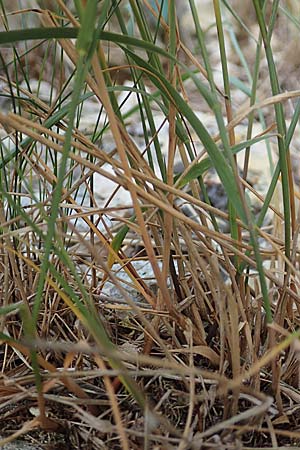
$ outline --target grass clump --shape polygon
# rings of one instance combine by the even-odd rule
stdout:
[[[292,83],[297,67],[282,50],[286,32],[296,41],[299,25],[294,2],[254,2],[246,13],[240,4],[206,0],[183,2],[111,1],[63,2],[8,5],[1,1],[2,29],[0,33],[2,98],[0,184],[1,244],[1,385],[0,418],[5,419],[0,446],[21,436],[43,445],[64,442],[71,448],[180,448],[255,448],[297,445],[300,439],[299,420],[296,412],[299,386],[298,203],[295,148],[300,107],[299,92]],[[287,83],[285,67],[290,67],[291,79]],[[189,17],[188,29],[179,18]]]

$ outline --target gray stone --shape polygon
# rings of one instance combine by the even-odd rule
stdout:
[[[17,440],[6,444],[3,446],[0,445],[0,449],[1,448],[4,450],[40,450],[43,448],[34,444],[31,444],[25,441],[21,440]],[[0,443],[2,438],[0,436]]]

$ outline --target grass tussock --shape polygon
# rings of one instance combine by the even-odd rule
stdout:
[[[1,279],[0,332],[0,409],[2,445],[21,437],[44,448],[117,449],[215,449],[283,448],[300,445],[299,388],[299,190],[297,175],[297,127],[300,111],[297,64],[285,50],[285,39],[297,40],[300,26],[295,2],[242,2],[196,1],[166,3],[142,1],[62,2],[11,2],[1,2],[1,46],[0,275]],[[251,164],[258,152],[258,162],[253,173]]]

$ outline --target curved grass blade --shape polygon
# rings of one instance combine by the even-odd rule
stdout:
[[[178,182],[177,186],[179,189],[182,188],[192,181],[203,175],[205,172],[213,167],[213,162],[209,157],[202,160],[201,162],[194,164],[184,177]],[[267,139],[275,135],[267,135],[251,139],[238,144],[232,147],[232,154],[235,155],[244,149],[266,139]],[[175,182],[179,179],[181,174],[180,173],[176,175],[174,182]]]

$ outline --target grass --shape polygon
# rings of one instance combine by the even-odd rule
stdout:
[[[298,187],[294,181],[292,153],[297,144],[297,127],[300,111],[297,86],[281,87],[286,74],[276,51],[285,28],[296,40],[299,26],[294,2],[268,4],[254,0],[250,12],[234,2],[211,2],[211,24],[200,22],[199,2],[192,1],[159,9],[153,2],[128,0],[125,5],[116,1],[63,2],[59,0],[50,9],[41,1],[30,9],[22,3],[9,7],[1,1],[2,27],[0,34],[2,95],[0,184],[1,250],[1,278],[0,333],[1,389],[0,416],[3,421],[1,446],[22,436],[32,442],[77,448],[164,448],[168,449],[221,448],[285,448],[299,445],[300,433],[297,409],[299,393],[299,338]],[[252,184],[250,166],[254,145],[259,145],[271,177],[262,194]],[[209,173],[214,168],[229,204],[224,211],[215,207],[209,191]],[[187,40],[177,20],[183,13],[185,7],[194,30]],[[239,70],[239,77],[230,75],[233,59]],[[213,123],[213,132],[204,122],[207,115]]]

